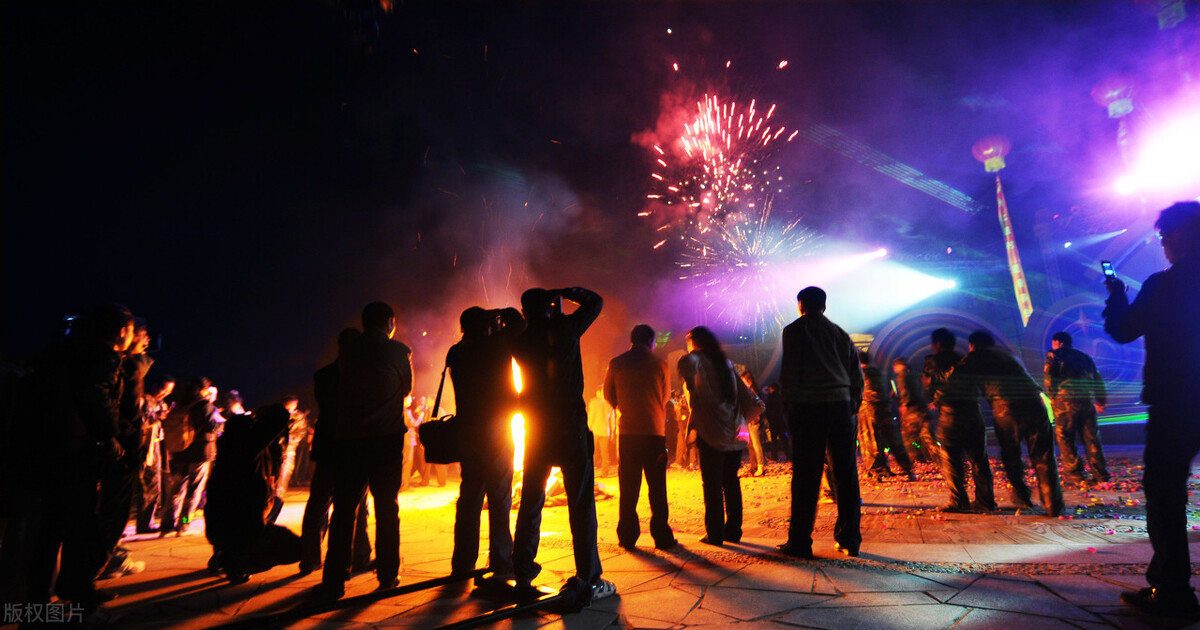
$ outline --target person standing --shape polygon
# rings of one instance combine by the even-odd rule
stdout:
[[[1021,442],[1025,443],[1029,458],[1037,477],[1042,505],[1050,517],[1060,516],[1064,506],[1054,453],[1054,437],[1040,387],[1017,358],[1010,353],[997,348],[991,333],[980,330],[969,336],[969,351],[950,378],[963,378],[988,400],[993,414],[994,430],[1001,449],[1001,456],[1007,478],[1013,489],[1012,501],[1020,508],[1032,507],[1030,490],[1025,481],[1025,468],[1021,453]]]
[[[185,384],[175,405],[164,420],[164,439],[169,455],[170,470],[160,526],[160,537],[169,534],[184,535],[188,530],[203,497],[212,462],[215,458],[218,427],[223,423],[223,419],[205,392],[212,389],[211,381],[204,377],[194,377]]]
[[[587,606],[591,601],[615,595],[615,585],[601,577],[602,569],[597,546],[597,522],[594,492],[593,454],[595,446],[587,421],[580,339],[602,311],[603,298],[582,286],[557,290],[529,289],[521,296],[521,304],[527,327],[516,343],[516,358],[520,366],[524,387],[521,398],[526,417],[525,453],[521,500],[515,527],[513,560],[517,583],[521,590],[528,591],[541,569],[536,559],[540,537],[541,513],[546,497],[546,484],[553,466],[560,467],[567,499],[576,573],[563,588],[574,593],[576,606]],[[578,306],[570,315],[563,312],[563,300],[574,302]]]
[[[743,511],[741,487],[737,474],[746,442],[739,439],[738,432],[742,418],[738,408],[738,387],[744,387],[713,333],[705,327],[697,327],[688,332],[686,340],[688,352],[678,363],[678,372],[685,386],[692,413],[690,429],[696,432],[696,445],[699,456],[705,511],[705,536],[700,539],[701,543],[720,546],[725,542],[739,543],[742,537]]]
[[[669,397],[669,369],[666,361],[654,355],[655,333],[649,325],[639,324],[630,333],[631,349],[610,361],[603,386],[604,399],[620,412],[618,473],[620,492],[617,531],[619,545],[627,549],[635,548],[641,531],[636,509],[644,473],[651,511],[650,532],[658,549],[668,549],[678,544],[669,525],[666,485],[667,451],[665,433],[667,404]]]
[[[321,544],[327,532],[337,470],[337,462],[329,452],[333,448],[329,443],[337,421],[339,372],[337,360],[315,371],[313,390],[317,405],[317,421],[314,426],[310,452],[314,468],[302,520],[299,572],[303,577],[322,567]],[[372,548],[368,536],[368,508],[365,492],[360,501],[356,518],[352,546],[353,554],[352,573],[364,572],[370,568]],[[338,334],[337,343],[339,356],[346,346],[362,334],[357,328],[345,328]]]
[[[1194,619],[1200,616],[1200,606],[1190,585],[1191,569],[1189,552],[1186,509],[1188,502],[1187,485],[1192,461],[1200,449],[1200,423],[1197,418],[1194,387],[1200,380],[1200,319],[1200,201],[1179,202],[1163,210],[1155,223],[1169,268],[1148,277],[1132,304],[1128,302],[1124,283],[1114,277],[1105,282],[1109,295],[1104,313],[1106,331],[1118,343],[1129,343],[1144,336],[1146,354],[1142,400],[1149,405],[1143,483],[1146,497],[1147,529],[1154,553],[1145,574],[1150,587],[1121,594],[1121,601],[1146,613]]]
[[[1105,384],[1091,357],[1072,346],[1072,336],[1063,330],[1052,335],[1051,349],[1047,354],[1044,369],[1044,384],[1047,394],[1051,398],[1060,457],[1066,474],[1078,481],[1084,480],[1084,464],[1077,451],[1076,436],[1082,439],[1092,474],[1097,481],[1106,482],[1110,480],[1099,433],[1097,413],[1105,410],[1107,399]]]
[[[381,301],[366,305],[362,313],[363,333],[344,348],[338,360],[338,419],[333,428],[333,451],[337,465],[328,548],[320,587],[322,596],[340,598],[351,573],[353,540],[358,509],[365,491],[370,489],[376,512],[376,574],[381,590],[397,585],[400,565],[398,495],[401,483],[405,434],[404,403],[412,389],[413,378],[410,347],[393,339],[395,331],[395,314],[390,306]]]
[[[161,506],[164,475],[164,458],[162,421],[170,411],[171,407],[167,400],[175,388],[175,379],[169,375],[159,377],[144,396],[145,420],[143,424],[140,449],[145,455],[141,468],[141,493],[135,494],[136,533],[141,534],[153,533],[158,531],[153,524],[154,518]]]
[[[949,329],[939,328],[931,333],[931,355],[925,356],[922,378],[927,400],[938,412],[938,438],[943,454],[942,473],[950,492],[950,501],[939,509],[944,512],[961,513],[977,510],[990,511],[995,509],[993,478],[988,458],[986,429],[979,402],[978,384],[959,376],[953,378],[956,367],[964,357],[954,349],[957,339]],[[971,503],[966,491],[964,457],[972,464],[976,501]]]
[[[827,458],[831,469],[830,481],[838,511],[833,535],[840,550],[850,556],[858,556],[861,543],[861,504],[855,452],[855,411],[861,403],[864,387],[858,354],[849,336],[824,315],[827,297],[825,291],[817,287],[807,287],[797,294],[799,318],[784,328],[782,334],[781,388],[793,446],[791,517],[787,541],[776,548],[787,556],[812,558],[812,532],[816,516],[822,474]]]
[[[903,446],[899,429],[892,411],[890,391],[886,386],[886,381],[881,370],[871,365],[869,352],[863,351],[859,353],[860,366],[863,372],[864,386],[863,398],[858,411],[858,422],[866,427],[866,431],[860,429],[860,435],[867,434],[865,459],[870,463],[870,471],[877,479],[891,475],[888,459],[889,451],[901,468],[904,475],[909,481],[915,480],[912,461],[908,456],[908,452]]]
[[[918,376],[910,369],[907,359],[901,357],[893,360],[892,366],[894,375],[893,384],[897,399],[900,415],[900,423],[904,444],[912,461],[926,463],[936,463],[941,461],[939,447],[932,433],[927,405]]]
[[[501,582],[513,577],[513,539],[509,522],[512,500],[512,484],[514,473],[514,445],[511,420],[515,411],[516,397],[512,376],[513,345],[526,326],[517,309],[489,310],[471,306],[460,315],[462,339],[448,350],[446,359],[455,393],[456,417],[460,423],[462,479],[455,512],[454,541],[451,563],[452,574],[465,574],[474,569],[479,553],[481,512],[486,498],[489,524],[488,567],[493,573],[492,579]]]
[[[596,446],[595,450],[594,463],[598,471],[597,477],[607,477],[611,475],[611,447],[610,443],[614,428],[616,412],[613,407],[605,398],[603,386],[599,388],[587,405],[588,425],[594,437]]]

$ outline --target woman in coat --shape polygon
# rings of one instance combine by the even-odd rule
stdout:
[[[678,363],[679,375],[684,382],[692,413],[689,430],[696,431],[704,498],[706,535],[699,542],[718,546],[726,542],[739,543],[742,535],[742,495],[737,473],[746,443],[738,438],[741,415],[738,409],[738,378],[713,333],[704,327],[697,327],[688,332],[686,340],[688,352]]]

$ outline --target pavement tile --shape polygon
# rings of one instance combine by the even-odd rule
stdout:
[[[1153,629],[1157,630],[1194,629],[1200,627],[1200,623],[1189,623],[1180,620],[1150,616],[1142,614],[1128,607],[1120,606],[1088,607],[1089,610],[1095,613],[1104,620],[1117,627],[1132,630]]]
[[[548,630],[599,630],[613,627],[619,619],[619,615],[609,612],[599,611],[591,609],[586,609],[576,614],[551,618],[543,620],[543,624],[535,627]]]
[[[1087,575],[1047,575],[1037,577],[1037,581],[1047,587],[1067,601],[1077,606],[1094,605],[1114,605],[1119,603],[1119,594],[1131,588],[1119,585]]]
[[[982,544],[975,543],[962,545],[973,562],[986,563],[1055,562],[1054,557],[1065,554],[1069,551],[1062,545],[1045,543],[1041,544],[998,544],[990,543]]]
[[[723,587],[794,592],[811,592],[817,568],[814,564],[784,564],[749,564],[720,581],[718,585]]]
[[[850,608],[819,607],[796,610],[771,619],[778,622],[806,627],[833,630],[868,628],[887,628],[891,630],[932,630],[950,627],[968,611],[962,607],[932,604],[921,606]]]
[[[1067,621],[1050,617],[1030,615],[995,610],[973,609],[954,626],[954,630],[1009,628],[1021,628],[1021,630],[1060,630],[1073,629],[1078,627]]]
[[[848,568],[826,566],[819,569],[840,593],[874,591],[925,591],[939,588],[939,584],[918,576],[871,568]]]
[[[618,594],[631,593],[646,589],[640,588],[650,583],[657,583],[660,578],[668,577],[666,581],[660,585],[664,586],[669,585],[673,573],[667,574],[660,572],[615,572],[605,571],[603,577],[614,584]]]
[[[713,611],[736,619],[749,620],[778,614],[797,608],[820,603],[829,600],[828,596],[817,595],[806,593],[785,593],[738,588],[729,588],[718,586],[706,588],[700,603],[700,608]]]
[[[675,627],[677,623],[637,616],[632,614],[620,616],[624,626],[630,628],[635,628],[639,630],[664,630]]]
[[[605,575],[613,572],[632,571],[675,571],[681,568],[685,563],[684,559],[639,550],[635,552],[624,552],[601,561]]]
[[[1089,620],[1096,619],[1093,615],[1078,607],[1069,603],[1045,587],[1033,582],[1024,582],[997,579],[989,576],[985,576],[949,600],[950,604],[971,607],[1072,619]]]
[[[619,603],[615,611],[622,615],[637,616],[662,622],[676,623],[698,606],[700,599],[697,595],[675,588],[667,588],[656,591],[632,593],[615,598]],[[610,600],[597,601],[597,606],[604,604]]]
[[[638,585],[622,590],[618,588],[618,595],[647,591],[652,591],[657,589],[671,587],[677,574],[664,574]]]
[[[821,598],[824,600],[813,604],[812,607],[859,607],[927,605],[933,603],[942,603],[943,601],[925,592],[900,591],[890,592],[848,593],[840,596],[829,598]]]

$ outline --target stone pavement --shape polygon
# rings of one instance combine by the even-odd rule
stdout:
[[[772,464],[764,477],[744,477],[745,535],[741,544],[715,547],[700,544],[703,512],[698,471],[670,470],[671,522],[682,545],[668,551],[656,551],[646,533],[632,553],[616,546],[616,498],[598,499],[600,550],[605,577],[616,584],[618,594],[576,614],[532,613],[497,625],[515,628],[682,628],[718,626],[836,628],[1179,628],[1186,624],[1137,615],[1118,602],[1119,591],[1144,587],[1143,571],[1150,554],[1141,502],[1139,448],[1108,449],[1116,477],[1112,483],[1065,487],[1070,516],[1058,519],[1007,509],[989,515],[943,515],[932,509],[946,501],[940,479],[929,467],[922,468],[919,480],[864,483],[864,541],[860,558],[847,558],[834,551],[831,533],[833,506],[821,506],[813,560],[797,560],[773,553],[786,534],[789,466]],[[235,587],[204,568],[211,550],[200,533],[179,538],[129,536],[123,544],[148,565],[145,572],[101,583],[120,596],[107,606],[111,625],[123,628],[208,628],[304,604],[320,573],[300,578],[295,565],[279,567]],[[462,587],[441,587],[304,619],[287,625],[296,628],[434,627],[465,619],[503,605]],[[456,481],[444,487],[422,487],[401,494],[403,585],[448,574]],[[539,583],[556,589],[573,571],[565,507],[548,507],[545,512]],[[280,523],[298,532],[305,492],[290,492]],[[347,596],[369,592],[377,586],[373,575],[359,575],[348,584]],[[999,471],[996,490],[1003,508],[1007,494]],[[639,508],[644,532],[649,513],[644,494]],[[1193,558],[1200,557],[1200,531],[1193,532]],[[1189,527],[1200,530],[1200,514],[1189,513]],[[616,478],[598,480],[615,494]]]

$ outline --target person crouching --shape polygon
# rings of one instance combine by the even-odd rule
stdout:
[[[205,512],[207,537],[221,568],[232,583],[245,583],[251,574],[265,571],[277,565],[300,562],[300,538],[285,527],[267,523],[275,496],[269,475],[268,447],[289,428],[289,413],[282,404],[261,407],[254,416],[234,416],[227,421],[225,431],[217,442],[217,456],[208,484]]]

